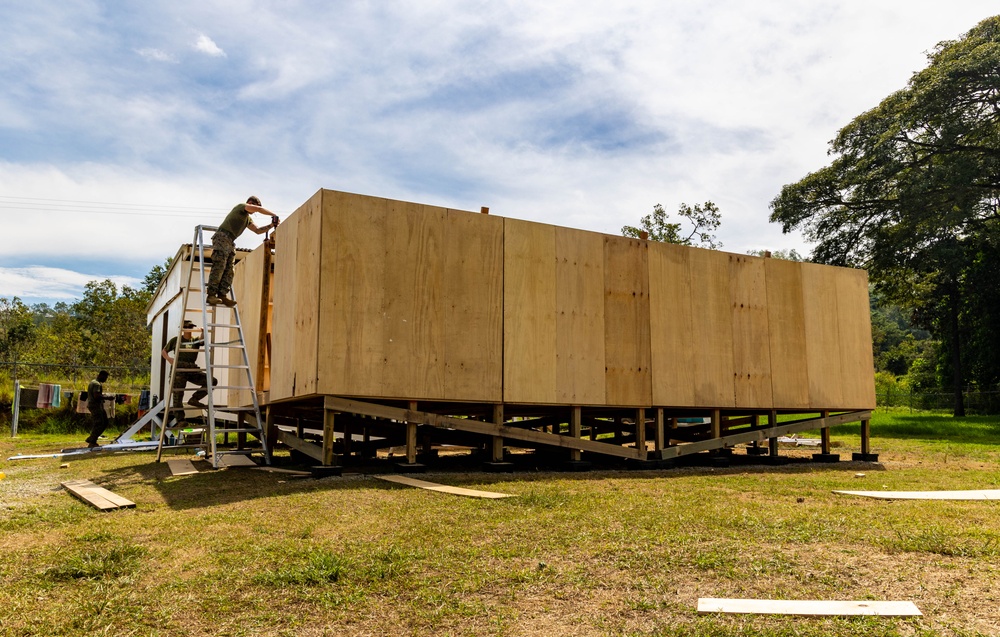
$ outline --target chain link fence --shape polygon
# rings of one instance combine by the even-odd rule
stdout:
[[[878,408],[900,407],[909,409],[913,411],[953,411],[955,404],[955,392],[923,392],[908,390],[894,390],[890,389],[876,394]],[[1000,414],[1000,391],[964,391],[963,396],[966,412],[972,414]]]

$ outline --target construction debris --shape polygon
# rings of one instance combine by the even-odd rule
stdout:
[[[829,601],[807,600],[766,600],[744,599],[699,598],[698,603],[698,613],[771,614],[817,616],[922,616],[921,612],[912,602],[904,601]]]
[[[95,484],[87,480],[72,480],[60,484],[76,497],[102,511],[108,511],[123,508],[135,508],[135,503]]]

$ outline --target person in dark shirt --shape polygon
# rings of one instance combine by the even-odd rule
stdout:
[[[161,354],[164,359],[176,368],[172,390],[173,396],[173,405],[175,409],[182,408],[184,388],[189,384],[195,385],[199,387],[192,395],[187,404],[193,407],[203,409],[208,407],[200,400],[207,396],[208,390],[206,374],[197,364],[199,349],[203,349],[204,341],[203,331],[192,321],[186,320],[181,331],[179,350],[177,341],[178,337],[171,338],[166,344]],[[212,378],[212,385],[217,384],[216,378]],[[176,365],[173,355],[177,352]],[[197,339],[194,333],[198,333]]]
[[[228,297],[232,286],[235,251],[235,241],[246,228],[258,234],[263,234],[270,228],[277,227],[279,219],[276,214],[262,207],[259,199],[255,196],[250,196],[245,203],[237,204],[229,213],[212,237],[212,264],[208,282],[206,286],[207,302],[213,305],[224,305],[232,307],[236,302]],[[271,215],[272,219],[271,224],[261,228],[252,223],[251,213]]]
[[[89,383],[87,393],[87,406],[92,418],[92,430],[86,441],[89,448],[99,447],[98,440],[100,436],[109,426],[109,419],[104,405],[104,401],[106,397],[103,393],[103,383],[109,378],[109,372],[101,370],[95,379]]]

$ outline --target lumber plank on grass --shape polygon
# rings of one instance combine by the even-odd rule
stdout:
[[[879,616],[922,616],[921,611],[910,601],[831,601],[809,600],[777,600],[698,598],[698,613],[771,614],[821,616],[841,616],[856,615]]]
[[[100,510],[105,511],[123,508],[135,508],[135,503],[95,484],[87,480],[64,481],[60,484],[76,497]]]
[[[196,474],[198,471],[189,459],[171,459],[166,461],[171,472],[172,476],[180,476]]]
[[[512,495],[500,493],[475,490],[438,484],[431,482],[398,475],[380,475],[375,477],[382,480],[423,489],[463,496],[493,499],[512,497]]]
[[[843,491],[835,490],[834,493],[838,494],[892,500],[902,499],[919,500],[1000,500],[1000,490],[966,490],[944,491]]]
[[[257,467],[258,465],[250,458],[241,454],[222,454],[219,458],[219,463],[223,466],[231,468],[240,467]]]
[[[258,466],[254,469],[271,473],[279,473],[299,477],[308,477],[312,475],[312,473],[307,471],[294,470],[282,468],[266,466]]]

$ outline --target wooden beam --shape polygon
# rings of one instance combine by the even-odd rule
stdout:
[[[261,292],[257,355],[254,383],[257,392],[264,391],[263,382],[264,372],[269,351],[268,343],[269,337],[268,311],[270,300],[270,291],[273,239],[268,238],[264,240],[263,247],[262,285]]]
[[[666,446],[665,433],[664,411],[661,407],[656,410],[655,421],[655,434],[654,447],[656,451],[662,449]]]
[[[279,429],[277,431],[277,439],[285,445],[310,457],[319,462],[324,463],[324,448],[319,445],[306,441],[296,436],[292,432]]]
[[[830,436],[829,427],[823,427],[821,430],[821,454],[830,454]],[[825,418],[829,416],[829,411],[825,410],[821,412],[821,417]]]
[[[715,439],[721,438],[721,410],[717,409],[711,410],[711,436]]]
[[[870,411],[857,411],[820,418],[814,418],[785,423],[779,426],[760,428],[727,436],[719,439],[711,439],[669,447],[661,451],[659,455],[663,459],[671,458],[709,450],[722,448],[755,441],[762,441],[791,433],[839,425],[872,417]]]
[[[331,466],[334,464],[335,418],[335,411],[325,408],[324,413],[322,451],[322,456],[321,461],[324,466]]]
[[[453,417],[369,403],[332,396],[325,396],[325,408],[351,413],[374,416],[401,422],[427,425],[439,428],[452,429],[493,436],[502,436],[503,438],[584,451],[590,451],[618,457],[639,459],[638,450],[611,444],[569,437],[474,420]]]
[[[404,485],[428,490],[462,496],[492,499],[500,499],[514,496],[510,494],[469,489],[465,488],[439,484],[406,476],[396,475],[376,475],[375,478],[386,481]]]
[[[733,599],[698,598],[698,613],[768,614],[822,616],[922,616],[922,612],[910,601],[843,601],[791,600]]]
[[[582,434],[582,408],[578,406],[571,407],[570,430],[570,436],[574,438],[581,438]],[[581,461],[581,451],[578,449],[570,449],[570,461]]]
[[[647,455],[646,435],[645,408],[636,408],[635,423],[636,448],[639,453],[639,460],[645,460]]]
[[[503,450],[504,446],[502,436],[492,436],[491,441],[491,461],[496,463],[503,462]],[[493,405],[493,416],[492,420],[494,424],[501,425],[504,423],[504,408],[502,404]]]
[[[865,419],[861,421],[861,453],[866,455],[870,454],[870,419]]]
[[[417,428],[417,423],[408,421],[406,423],[406,448],[407,464],[416,464]],[[414,401],[409,402],[409,409],[416,412],[418,404]]]
[[[778,436],[773,436],[768,439],[769,449],[769,455],[773,458],[778,456],[779,451],[778,442]],[[772,428],[777,427],[777,411],[771,410],[768,414],[768,426]]]

